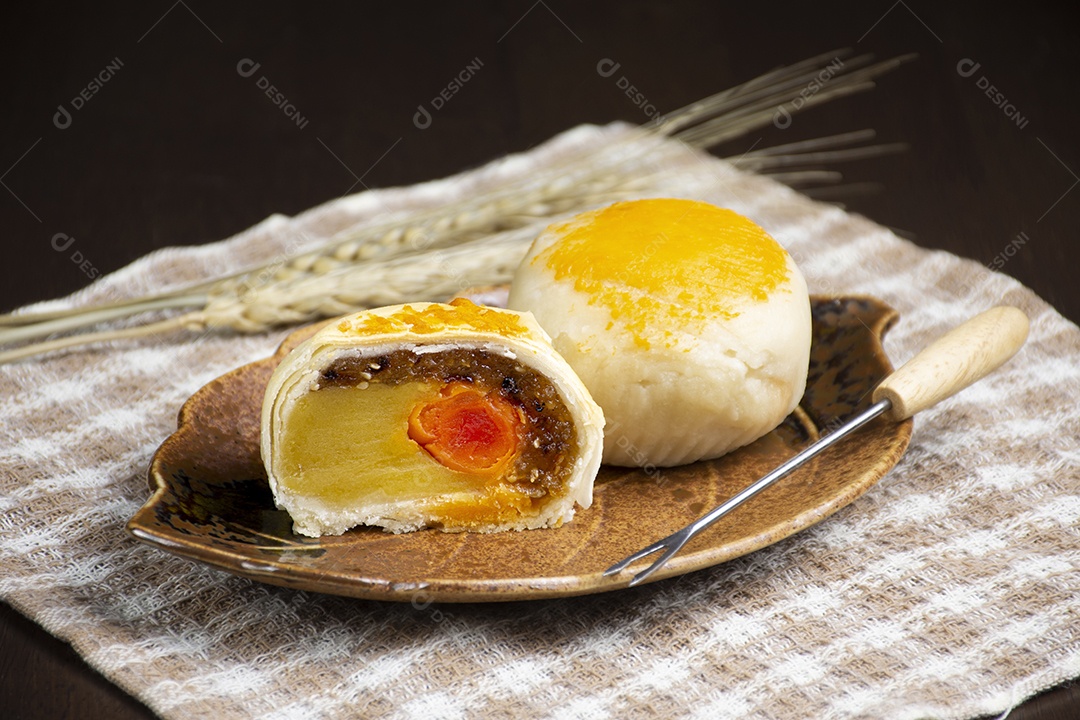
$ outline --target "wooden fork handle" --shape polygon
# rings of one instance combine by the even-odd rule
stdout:
[[[896,421],[903,420],[955,394],[999,367],[1020,349],[1028,335],[1029,323],[1025,314],[1014,307],[998,306],[984,312],[953,329],[928,346],[881,382],[872,394],[874,402],[887,398],[892,406],[886,416]]]

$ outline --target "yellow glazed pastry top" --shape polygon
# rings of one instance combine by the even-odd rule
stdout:
[[[401,306],[389,315],[364,313],[342,320],[337,327],[338,331],[345,334],[366,335],[406,332],[422,335],[438,334],[450,328],[474,331],[495,333],[505,337],[522,337],[530,332],[515,314],[496,311],[476,304],[466,299],[454,299],[447,305],[425,305],[420,310],[410,305]]]
[[[701,202],[678,199],[649,199],[618,203],[580,216],[547,230],[560,239],[531,260],[533,264],[544,263],[558,281],[572,281],[575,289],[589,297],[589,303],[606,307],[614,320],[624,322],[639,346],[645,349],[659,339],[648,329],[673,325],[690,331],[710,318],[738,316],[748,300],[763,301],[779,288],[784,290],[790,275],[787,252],[757,224],[732,211]]]

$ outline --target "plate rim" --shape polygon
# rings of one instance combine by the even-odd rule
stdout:
[[[338,319],[332,318],[296,328],[285,336],[272,354],[237,367],[205,383],[184,402],[177,415],[177,428],[156,448],[146,472],[151,495],[124,526],[130,537],[170,553],[243,577],[274,585],[364,599],[406,602],[437,602],[458,603],[538,600],[595,594],[628,588],[632,573],[628,570],[605,579],[602,568],[594,572],[524,578],[435,579],[429,582],[396,583],[382,578],[368,578],[356,574],[297,565],[280,560],[256,561],[232,550],[196,542],[185,543],[164,532],[153,530],[154,524],[143,522],[171,488],[161,468],[163,456],[194,428],[193,415],[203,396],[257,365],[280,361],[300,340]],[[766,533],[745,537],[734,543],[676,554],[666,565],[647,579],[643,585],[722,564],[769,546],[808,529],[842,509],[868,491],[898,463],[911,440],[913,419],[896,423],[898,436],[890,451],[879,456],[859,474],[863,481],[848,484],[844,493],[786,519],[785,524],[792,528],[776,538]],[[862,294],[810,295],[811,304],[835,301],[859,301],[871,303],[881,311],[871,328],[874,353],[889,373],[894,369],[883,347],[883,337],[899,318],[899,312],[877,297]]]

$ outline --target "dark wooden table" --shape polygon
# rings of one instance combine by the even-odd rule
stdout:
[[[104,4],[69,8],[23,6],[7,13],[1,47],[5,111],[0,116],[0,206],[5,254],[0,285],[0,310],[68,293],[158,247],[218,241],[276,212],[291,214],[349,192],[434,179],[539,143],[582,122],[645,121],[649,106],[667,111],[785,63],[841,48],[888,57],[917,52],[919,58],[883,78],[873,92],[834,102],[723,146],[720,155],[855,129],[875,128],[881,141],[907,143],[904,153],[844,164],[845,186],[821,192],[924,246],[949,250],[1017,277],[1074,321],[1080,320],[1077,229],[1080,217],[1080,140],[1077,133],[1080,54],[1073,22],[1046,2],[1015,3],[1004,9],[971,2],[945,10],[925,2],[743,3],[735,9],[713,2],[580,4],[557,0],[418,7],[237,3],[222,7],[199,0],[124,6]],[[86,666],[73,651],[7,606],[0,605],[0,716],[18,718],[145,718],[153,714]],[[1080,688],[1073,685],[1052,690],[1013,711],[1011,720],[1080,718]],[[605,77],[597,68],[601,60],[619,64],[618,74]],[[469,66],[468,81],[450,85]]]

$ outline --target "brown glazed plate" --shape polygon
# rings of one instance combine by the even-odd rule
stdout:
[[[315,539],[292,534],[289,515],[275,508],[259,455],[260,412],[266,383],[282,356],[315,331],[313,326],[291,333],[274,356],[236,369],[201,388],[182,406],[177,430],[156,450],[148,473],[152,496],[127,525],[132,536],[159,548],[258,581],[305,590],[380,600],[463,602],[526,600],[621,590],[649,558],[614,577],[603,577],[602,570],[643,546],[686,525],[784,461],[827,430],[869,406],[871,389],[892,370],[880,340],[898,316],[891,308],[869,297],[813,298],[813,343],[806,391],[799,409],[766,437],[721,458],[673,468],[626,469],[602,466],[595,485],[593,505],[561,528],[491,534],[447,533],[429,529],[395,536],[376,528],[357,528],[343,535]],[[698,536],[649,579],[653,581],[712,566],[770,545],[819,522],[856,499],[896,464],[909,443],[912,422],[893,423],[879,417],[853,438],[820,455]]]

